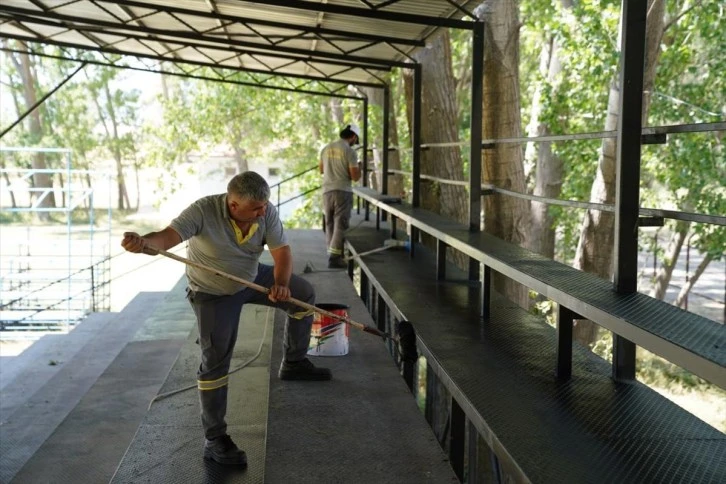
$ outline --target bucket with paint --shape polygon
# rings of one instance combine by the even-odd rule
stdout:
[[[349,335],[350,329],[349,325],[340,320],[315,312],[313,321],[309,348],[307,354],[313,356],[339,356],[346,355],[349,350]],[[321,309],[342,316],[348,316],[348,312],[349,306],[341,304],[320,303],[315,306]]]

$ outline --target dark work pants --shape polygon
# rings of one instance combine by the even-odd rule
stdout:
[[[266,294],[247,288],[235,294],[227,296],[219,296],[187,289],[188,297],[197,319],[202,357],[197,376],[200,399],[202,423],[206,439],[211,439],[224,435],[227,427],[225,420],[227,405],[227,388],[228,373],[236,341],[240,316],[243,305],[249,303],[275,307],[285,310],[288,314],[283,341],[283,352],[286,361],[299,361],[305,358],[308,348],[313,317],[312,313],[290,303],[271,303]],[[292,275],[289,285],[292,297],[311,304],[315,303],[314,290],[310,283],[298,276]],[[254,283],[269,288],[274,284],[273,267],[261,263]]]
[[[323,194],[323,203],[325,222],[326,226],[325,229],[328,252],[331,257],[339,257],[343,255],[343,250],[344,232],[348,229],[353,205],[353,193],[339,190],[333,190]]]

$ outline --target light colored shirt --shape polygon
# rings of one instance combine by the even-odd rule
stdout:
[[[245,236],[230,218],[225,193],[201,198],[185,209],[170,225],[180,236],[183,241],[188,241],[187,257],[193,261],[253,282],[257,275],[259,258],[264,249],[265,244],[272,250],[288,245],[281,221],[274,205],[268,202],[265,216],[258,218]],[[217,295],[230,295],[242,290],[245,286],[207,271],[188,265],[186,271],[190,289]]]
[[[335,190],[351,192],[351,179],[349,167],[357,167],[357,156],[355,152],[344,138],[327,144],[322,150],[320,156],[323,166],[323,193]]]

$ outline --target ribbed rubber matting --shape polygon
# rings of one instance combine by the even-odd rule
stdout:
[[[436,362],[453,382],[456,392],[473,406],[528,478],[535,482],[658,482],[726,482],[726,436],[640,383],[616,383],[610,377],[610,365],[577,345],[573,348],[573,378],[564,384],[555,379],[556,347],[555,331],[538,318],[514,307],[510,302],[495,297],[490,321],[483,323],[479,316],[480,290],[462,282],[435,282],[435,260],[423,249],[419,249],[413,261],[403,251],[390,251],[364,258],[364,263],[415,327],[418,335],[436,358]],[[358,252],[381,246],[388,231],[376,231],[363,225],[347,237]],[[450,277],[458,277],[450,270]]]
[[[229,433],[235,441],[247,454],[249,467],[244,470],[209,462],[203,459],[204,436],[201,426],[197,388],[160,400],[151,407],[118,468],[112,482],[128,484],[151,483],[157,484],[208,483],[242,484],[263,482],[265,429],[267,414],[270,342],[272,334],[272,324],[270,320],[262,353],[258,359],[249,366],[230,376],[227,420]],[[248,305],[243,310],[237,342],[231,368],[234,369],[254,355],[263,336],[266,321],[274,316],[265,307]],[[201,357],[194,329],[190,335],[159,393],[163,393],[196,384],[196,372]]]
[[[271,373],[265,483],[271,484],[335,483],[346,484],[409,484],[458,482],[452,469],[396,367],[381,338],[351,328],[349,354],[345,356],[312,358],[315,364],[331,368],[333,372],[333,381],[311,382],[280,381],[275,373]],[[370,325],[374,324],[344,270],[329,272],[326,268],[324,237],[321,231],[302,233],[294,230],[291,234],[292,253],[298,262],[309,262],[321,271],[303,275],[315,286],[318,302],[347,304],[351,307],[349,314],[355,321]],[[277,321],[272,356],[272,370],[277,371],[281,357],[282,321]]]
[[[396,209],[414,217],[426,224],[444,231],[452,237],[484,252],[488,255],[550,286],[558,288],[599,309],[635,325],[657,336],[684,348],[726,368],[726,326],[716,322],[638,293],[625,296],[615,292],[610,282],[531,252],[485,233],[471,233],[461,225],[425,210],[411,208],[408,204],[396,205]]]

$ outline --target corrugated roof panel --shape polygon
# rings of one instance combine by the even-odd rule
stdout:
[[[118,35],[107,33],[103,33],[93,32],[93,36],[101,41],[105,44],[113,44],[114,46],[126,38],[125,36]]]
[[[0,35],[6,34],[7,35],[20,35],[24,36],[29,35],[27,31],[11,23],[5,23],[0,25]]]
[[[42,11],[42,9],[27,0],[4,0],[0,3],[5,6],[15,7],[19,7],[33,10]]]
[[[31,22],[23,22],[22,24],[34,32],[43,37],[49,37],[57,35],[59,33],[66,31],[67,29],[63,27],[47,26],[49,25],[38,24]],[[32,34],[23,29],[21,35],[27,36]],[[4,24],[0,28],[1,32],[3,26],[8,24]]]
[[[100,8],[92,3],[85,1],[82,1],[70,4],[53,9],[52,12],[60,14],[105,21],[106,22],[118,22],[118,18],[107,11],[107,10]]]
[[[165,51],[168,49],[161,46],[152,46],[151,43],[144,41],[143,43],[132,39],[130,39],[114,45],[113,48],[123,51],[138,53],[138,54],[154,56],[160,51]]]
[[[334,63],[373,63],[377,60],[407,61],[406,53],[413,50],[415,46],[394,41],[422,40],[437,27],[392,20],[304,9],[239,0],[84,0],[39,0],[52,9],[48,16],[51,23],[59,23],[51,18],[58,13],[74,17],[80,25],[88,25],[93,32],[88,33],[103,43],[113,43],[113,48],[126,52],[208,63],[212,63],[231,68],[239,68],[239,61],[235,56],[241,52],[258,52],[253,56],[241,56],[246,67],[279,74],[297,74],[325,78],[329,76],[352,82],[366,82],[385,71],[369,71],[356,67],[342,67]],[[462,18],[466,16],[447,0],[401,0],[390,4],[385,0],[367,0],[376,5],[381,4],[380,12],[421,16]],[[0,0],[0,18],[7,19],[22,13],[6,10],[2,7],[23,8],[36,14],[41,10],[30,0]],[[68,42],[85,48],[96,47],[86,36],[78,32],[66,32],[47,40]],[[327,5],[347,7],[359,13],[365,10],[365,3],[358,0],[327,0]],[[30,22],[28,26],[42,36],[63,33],[62,28]],[[289,57],[314,56],[334,53],[332,62],[291,62]],[[19,27],[6,24],[0,27],[0,34],[30,37],[34,35]],[[240,21],[215,19],[214,15],[236,16]],[[159,9],[187,9],[187,13],[160,12]],[[290,26],[263,25],[255,22],[277,22]],[[367,40],[355,35],[381,37],[377,40]],[[320,28],[331,32],[308,32],[304,30]],[[476,5],[477,0],[466,2],[467,8]],[[307,1],[311,5],[323,5],[322,1]],[[96,22],[118,24],[112,28]],[[147,39],[140,42],[127,37],[139,37]],[[274,58],[272,53],[280,54],[284,58]],[[143,32],[144,27],[158,32]],[[250,18],[249,27],[243,24]],[[288,49],[299,52],[284,52]]]
[[[165,30],[176,30],[182,32],[194,32],[189,27],[170,15],[165,13],[159,13],[157,14],[148,16],[140,20],[143,24],[145,26],[149,28]]]
[[[92,47],[97,47],[97,44],[91,40],[87,37],[75,31],[70,31],[66,32],[63,32],[56,35],[52,39],[63,42],[68,42],[85,46]]]
[[[219,21],[214,19],[183,14],[176,14],[175,16],[181,21],[187,24],[194,29],[199,32],[216,31],[222,31]]]

